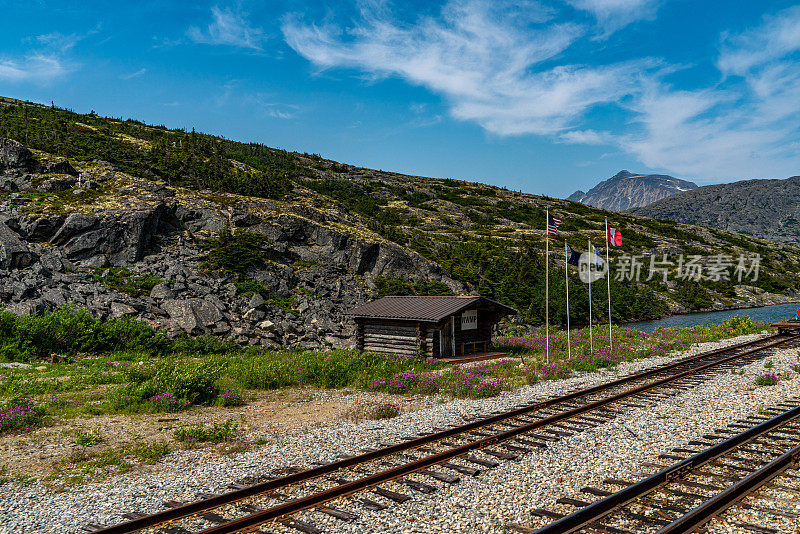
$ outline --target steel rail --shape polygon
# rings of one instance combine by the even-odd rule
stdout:
[[[666,365],[643,371],[605,383],[581,390],[513,409],[503,413],[480,419],[455,427],[439,431],[407,441],[278,478],[157,512],[95,531],[99,534],[129,534],[145,528],[195,514],[293,484],[299,483],[357,465],[366,463],[486,426],[541,410],[545,408],[584,397],[656,375],[720,354],[753,346],[766,341],[766,345],[740,353],[711,363],[709,367],[797,339],[800,335],[774,334],[743,343],[708,351],[672,362]],[[651,383],[646,387],[656,387],[656,383]],[[699,371],[703,367],[691,371]]]
[[[800,405],[730,438],[647,478],[539,529],[533,534],[568,534],[581,529],[601,519],[619,508],[656,490],[665,484],[729,452],[737,447],[794,419],[800,417]],[[682,530],[662,530],[658,532],[689,532]]]
[[[573,409],[484,438],[438,453],[353,481],[304,497],[299,498],[201,531],[201,534],[225,534],[235,532],[298,512],[379,484],[397,479],[409,474],[463,455],[474,450],[486,447],[532,431],[536,429],[607,405],[637,394],[692,375],[734,359],[778,345],[800,336],[799,335],[737,354],[661,379]]]
[[[741,499],[751,494],[800,461],[800,444],[764,466],[705,502],[667,526],[660,530],[655,534],[669,534],[690,533],[721,513]]]

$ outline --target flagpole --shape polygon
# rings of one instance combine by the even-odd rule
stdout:
[[[569,297],[569,279],[568,275],[569,271],[569,262],[567,247],[567,243],[565,238],[565,273],[566,295],[566,305],[567,327],[567,336],[568,356],[571,360],[571,353],[570,330],[570,320]]]
[[[593,353],[592,323],[592,291],[591,293],[592,275],[591,268],[594,263],[594,256],[590,239],[588,239],[589,263],[588,281],[589,289],[589,327],[590,349],[590,354]]]
[[[549,227],[548,229],[549,221],[549,208],[546,211],[546,253],[545,257],[546,269],[546,361],[549,366]]]
[[[610,280],[610,278],[609,247],[610,249],[609,239],[608,222],[606,217],[605,221],[606,233],[606,271],[607,282],[608,304],[609,335],[609,343],[610,347],[609,350],[613,351],[611,307]]]

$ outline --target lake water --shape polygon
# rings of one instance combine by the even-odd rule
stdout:
[[[773,322],[793,318],[800,307],[799,303],[790,303],[753,308],[698,313],[674,316],[656,320],[631,323],[627,323],[621,326],[633,328],[649,333],[659,327],[689,327],[708,324],[717,324],[727,319],[738,315],[751,316],[760,321]]]

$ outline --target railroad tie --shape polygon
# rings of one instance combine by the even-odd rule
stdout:
[[[462,474],[472,476],[476,476],[481,473],[481,470],[472,467],[464,466],[448,462],[440,465],[446,468],[454,470]]]
[[[755,532],[762,534],[776,534],[780,531],[769,527],[765,527],[753,524],[747,523],[737,523],[736,526]]]
[[[512,444],[506,443],[501,443],[497,445],[499,446],[513,452],[526,453],[530,452],[531,450],[530,448],[517,446]]]
[[[313,524],[290,518],[278,521],[285,526],[298,530],[306,534],[321,534],[323,531],[314,525]]]
[[[593,487],[585,487],[581,488],[580,492],[589,494],[597,496],[604,497],[612,495],[612,492]]]
[[[433,493],[438,489],[434,486],[430,485],[414,480],[408,479],[404,479],[397,482],[406,485],[415,490],[425,494],[429,494]]]
[[[490,468],[494,468],[499,466],[499,463],[489,460],[479,458],[472,456],[464,456],[463,459],[468,462],[485,467]]]
[[[106,525],[95,523],[89,523],[84,526],[83,526],[81,530],[88,532],[95,532],[103,529],[106,528]]]
[[[412,499],[412,497],[408,495],[397,492],[380,487],[376,487],[371,490],[375,493],[398,503],[403,503],[407,501]]]
[[[135,511],[133,512],[129,512],[121,514],[121,518],[122,517],[129,520],[133,520],[148,516],[147,515],[147,514],[140,512]]]
[[[207,512],[200,515],[199,517],[203,519],[212,523],[219,524],[223,524],[229,522],[230,520],[216,513],[211,512]]]
[[[363,505],[367,509],[371,511],[378,511],[383,510],[389,507],[385,505],[370,499],[362,497],[351,497],[351,499]]]
[[[519,459],[520,454],[516,453],[509,453],[488,449],[481,451],[489,455],[505,460],[515,460]]]
[[[419,473],[436,479],[446,483],[453,484],[460,482],[460,477],[453,475],[448,474],[429,470],[424,470],[419,472]]]
[[[545,509],[539,508],[535,508],[531,510],[531,514],[535,516],[547,518],[552,519],[560,519],[566,516],[563,514],[550,511]]]
[[[569,505],[581,508],[591,505],[589,502],[579,500],[571,498],[560,498],[556,500],[556,503],[561,504]]]
[[[341,520],[346,521],[351,521],[359,517],[357,514],[325,506],[323,507],[316,508],[316,511],[321,512]]]

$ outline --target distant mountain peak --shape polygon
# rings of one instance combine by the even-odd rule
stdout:
[[[601,182],[587,192],[578,190],[566,199],[601,208],[616,211],[625,211],[630,209],[647,205],[672,195],[697,188],[697,185],[691,182],[666,175],[650,174],[646,175],[633,173],[628,170],[622,170],[612,177]]]

